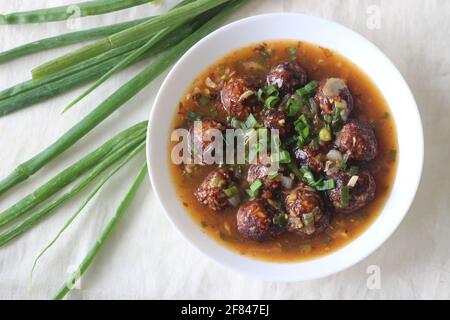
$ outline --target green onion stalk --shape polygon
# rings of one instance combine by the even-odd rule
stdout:
[[[138,144],[145,139],[145,135],[147,127],[147,122],[142,122],[120,133],[95,150],[61,172],[44,184],[9,208],[0,213],[0,226],[7,224],[43,202],[65,187],[102,161],[109,156],[113,155],[121,150],[125,147],[133,146],[133,144]]]
[[[110,221],[88,253],[79,266],[76,272],[74,272],[64,284],[54,298],[56,300],[61,300],[67,295],[77,282],[84,274],[92,263],[99,252],[116,227],[118,223],[123,217],[129,207],[134,199],[140,186],[142,183],[147,173],[147,165],[145,164],[142,168],[127,194],[119,206],[115,214]]]
[[[151,2],[152,0],[95,0],[86,2],[78,3],[46,9],[42,9],[30,11],[13,13],[5,15],[0,15],[0,25],[5,24],[25,24],[49,22],[67,20],[73,18],[83,17],[104,14],[129,8]]]
[[[106,170],[111,166],[124,157],[127,157],[125,163],[128,162],[131,154],[132,157],[140,151],[145,143],[145,132],[141,137],[137,137],[111,153],[78,182],[69,191],[49,202],[45,204],[35,211],[30,213],[27,217],[8,229],[0,233],[0,246],[3,246],[15,238],[21,235],[39,223],[43,219],[52,213],[58,208],[78,194],[87,187]],[[113,169],[112,174],[115,174],[124,164],[124,163],[119,165],[117,171]],[[13,208],[19,208],[21,207],[15,206]],[[79,163],[83,162],[82,159]]]
[[[79,31],[69,33],[39,40],[19,46],[3,52],[0,52],[0,64],[14,60],[27,55],[65,46],[91,40],[96,40],[113,34],[129,28],[146,21],[152,18],[144,18],[126,22]]]
[[[130,28],[122,31],[68,54],[43,64],[32,70],[32,75],[33,79],[42,78],[97,55],[112,49],[126,44],[159,31],[170,26],[187,21],[196,17],[200,14],[231,0],[198,0],[174,9],[164,14]]]
[[[83,210],[87,205],[106,183],[127,164],[144,149],[145,145],[145,141],[144,141],[130,153],[110,172],[105,176],[101,180],[93,190],[89,194],[87,198],[83,202],[78,209],[69,219],[56,235],[50,242],[39,254],[34,261],[30,276],[30,283],[32,283],[32,279],[33,273],[41,257],[51,248]]]
[[[106,37],[137,25],[154,18],[153,16],[148,18],[139,19],[121,23],[78,31],[56,36],[43,39],[26,44],[0,53],[0,64],[14,60],[23,56],[40,52],[51,49],[57,48],[68,45]],[[175,8],[191,3],[196,0],[182,0]]]
[[[121,47],[117,48],[68,68],[43,79],[31,80],[22,83],[0,92],[0,117],[33,105],[40,102],[66,92],[83,84],[99,78],[115,68],[132,53],[136,52],[141,46],[145,45],[146,38]],[[130,63],[128,65],[132,64],[159,53],[177,44],[193,32],[193,27],[187,26],[179,30],[166,37]]]

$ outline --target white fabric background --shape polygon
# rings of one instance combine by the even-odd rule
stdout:
[[[450,117],[449,103],[450,97],[450,2],[441,0],[362,0],[283,0],[254,0],[229,20],[262,13],[285,11],[306,13],[337,21],[361,33],[381,48],[394,62],[410,84],[419,105],[425,129],[426,155],[423,179],[416,199],[409,213],[395,234],[378,250],[368,258],[350,269],[324,279],[302,283],[282,284],[258,281],[244,277],[209,260],[183,240],[165,217],[146,180],[137,199],[82,281],[80,290],[73,291],[69,297],[79,299],[156,299],[181,298],[288,299],[309,299],[450,298],[450,207],[449,196],[450,184],[448,164],[450,153],[448,145]],[[77,266],[113,212],[143,160],[141,156],[106,187],[80,218],[42,260],[37,269],[32,288],[28,284],[28,275],[34,258],[77,207],[83,197],[77,197],[29,233],[0,250],[0,299],[20,298],[47,299],[53,296],[73,269]],[[136,65],[117,76],[64,116],[60,115],[62,108],[80,93],[80,89],[25,110],[0,119],[0,177],[4,177],[19,163],[29,158],[51,143],[92,109],[107,95],[140,69]],[[117,132],[138,121],[146,119],[154,96],[163,78],[161,77],[73,148],[20,187],[0,199],[0,206],[2,210],[67,165]],[[37,39],[70,31],[64,22],[29,26],[0,26],[0,51]],[[31,68],[74,47],[70,47],[24,58],[0,67],[0,88],[6,87],[27,79]],[[141,17],[165,11],[177,1],[165,0],[156,5],[148,5],[117,13],[82,19],[83,28]],[[1,13],[45,7],[75,2],[67,0],[1,0],[0,8]],[[374,264],[381,268],[381,290],[367,289],[367,267]],[[372,30],[367,27],[368,7],[376,4],[381,10],[381,29]]]

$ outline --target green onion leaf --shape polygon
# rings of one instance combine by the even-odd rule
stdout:
[[[290,56],[291,60],[296,60],[298,56],[297,49],[293,47],[291,47],[287,49],[288,52]]]
[[[316,81],[312,81],[302,88],[298,89],[296,92],[298,95],[304,97],[304,96],[308,96],[313,93],[314,93],[315,89],[316,89],[319,87],[319,83]]]
[[[351,176],[354,176],[358,174],[359,168],[358,166],[352,166],[351,165],[350,170],[349,172]]]
[[[223,191],[228,198],[230,198],[238,194],[239,194],[239,189],[234,185],[228,188],[223,190]]]
[[[258,179],[254,181],[250,186],[250,190],[253,192],[255,192],[259,190],[263,184],[263,183],[261,179]]]
[[[209,98],[204,96],[200,96],[197,101],[201,106],[209,106],[211,102],[211,100]]]
[[[284,213],[279,213],[273,217],[273,223],[278,226],[281,227],[285,226],[287,222],[287,215]]]
[[[251,129],[255,127],[257,124],[258,123],[256,119],[253,115],[254,114],[250,114],[247,119],[245,123],[245,125],[247,129]]]
[[[190,111],[187,116],[189,120],[194,121],[198,121],[202,120],[203,116],[195,112],[191,111]]]
[[[288,107],[288,115],[289,117],[293,117],[297,115],[298,112],[300,111],[301,107],[300,101],[296,99],[290,98],[288,101],[287,105]]]
[[[320,184],[315,187],[317,191],[325,191],[335,189],[335,180],[331,179],[327,180],[325,180]]]
[[[332,123],[333,119],[333,116],[329,115],[325,115],[324,118],[325,122],[330,123]]]
[[[277,96],[269,96],[265,101],[265,106],[269,108],[273,108],[280,100],[281,99]]]
[[[278,153],[275,153],[271,155],[271,161],[277,163],[282,163],[287,164],[291,162],[291,158],[289,152],[285,150],[282,151]]]
[[[277,178],[280,174],[277,172],[273,172],[268,175],[268,176],[270,180],[273,180]]]
[[[341,200],[340,204],[341,208],[347,208],[349,204],[349,187],[347,186],[343,186],[341,189]]]

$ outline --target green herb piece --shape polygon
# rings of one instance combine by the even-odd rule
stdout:
[[[190,111],[187,116],[189,120],[194,121],[201,121],[203,117],[202,115],[193,111]]]
[[[274,85],[270,85],[259,89],[257,93],[257,98],[259,102],[265,102],[266,99],[270,96],[279,96],[279,94],[278,87]]]
[[[316,186],[316,190],[321,191],[333,190],[336,187],[335,180],[331,179],[326,180],[322,181],[322,183]]]
[[[228,188],[223,191],[228,198],[230,198],[238,194],[239,194],[239,189],[234,185]]]
[[[330,125],[333,121],[333,116],[331,115],[325,115],[324,118],[325,122],[329,123]]]
[[[272,172],[271,174],[270,172],[268,176],[270,180],[273,180],[280,176],[281,175],[277,172]]]
[[[245,125],[247,129],[251,129],[255,127],[258,123],[256,119],[253,114],[250,114],[245,122]]]
[[[260,189],[260,188],[263,184],[262,180],[260,179],[258,179],[254,181],[250,186],[250,190],[252,190],[254,192]]]
[[[288,115],[289,117],[293,117],[296,116],[301,109],[301,105],[299,100],[292,98],[291,97],[288,101],[287,105],[288,107]]]
[[[78,18],[81,17],[99,15],[121,10],[147,3],[151,0],[94,0],[75,4],[44,9],[40,9],[31,11],[19,12],[4,15],[0,15],[0,25],[5,24],[26,24],[59,21],[67,20],[73,17],[76,12]],[[77,7],[77,11],[73,9]]]
[[[307,85],[302,88],[301,88],[296,91],[297,95],[304,97],[307,96],[311,95],[319,86],[319,83],[316,81],[312,81],[307,84]]]
[[[99,238],[95,243],[77,269],[69,278],[57,294],[54,299],[59,300],[63,299],[66,295],[74,286],[80,278],[81,278],[92,263],[100,250],[115,228],[117,224],[122,218],[134,199],[140,186],[144,180],[147,174],[147,165],[144,165],[138,175],[125,197],[119,206],[115,214],[101,234]]]
[[[349,170],[350,175],[353,176],[357,175],[359,170],[359,167],[357,166],[351,166]]]
[[[290,154],[288,151],[284,150],[277,153],[275,153],[271,155],[271,161],[276,163],[280,163],[287,164],[291,162],[291,159]]]
[[[341,189],[341,196],[340,207],[343,209],[347,208],[349,205],[349,187],[347,186],[343,186]]]
[[[265,101],[265,105],[267,108],[271,108],[275,107],[275,106],[280,100],[281,99],[277,96],[269,96]]]
[[[285,226],[287,223],[287,215],[283,212],[278,214],[273,217],[273,223],[278,226],[281,227]]]
[[[298,54],[297,49],[293,47],[289,47],[287,50],[290,56],[291,61],[292,60],[296,60],[298,56]]]

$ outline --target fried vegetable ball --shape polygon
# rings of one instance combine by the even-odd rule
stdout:
[[[378,146],[375,134],[372,128],[368,123],[355,119],[351,119],[346,123],[337,137],[336,141],[336,145],[342,153],[347,154],[350,160],[363,161],[369,161],[374,159],[378,153]]]
[[[375,198],[376,188],[376,184],[372,175],[366,170],[361,170],[354,176],[347,172],[342,170],[330,176],[336,183],[336,188],[327,192],[329,202],[336,211],[336,212],[349,213],[359,210],[365,206]],[[346,192],[347,201],[343,201],[343,197]],[[343,192],[343,187],[347,187],[347,191]],[[342,207],[344,203],[346,207]]]
[[[268,85],[276,85],[279,89],[281,93],[285,94],[290,93],[294,93],[298,89],[306,85],[307,83],[307,75],[303,68],[300,65],[293,61],[288,62],[283,62],[273,66],[269,72],[267,76],[267,81]]]
[[[277,212],[269,203],[262,199],[252,200],[245,203],[239,208],[237,215],[237,229],[242,236],[248,239],[261,242],[264,241],[269,240],[282,232],[282,228],[273,222],[274,218],[277,214]]]
[[[288,221],[287,225],[288,231],[295,233],[304,238],[309,238],[317,235],[324,231],[328,225],[329,221],[329,216],[324,210],[323,202],[319,193],[315,190],[307,186],[303,183],[299,183],[287,196],[285,200],[285,207],[288,214]]]
[[[294,153],[296,159],[300,166],[307,166],[315,173],[322,173],[325,168],[325,154],[319,151],[314,150],[310,145],[305,147],[296,149]]]
[[[220,93],[223,111],[229,116],[234,117],[240,120],[244,120],[248,117],[251,112],[254,101],[255,95],[253,90],[249,86],[248,82],[242,78],[238,77],[232,77],[222,89]]]
[[[337,112],[342,120],[347,121],[353,109],[354,105],[353,98],[348,88],[346,83],[343,79],[335,78],[328,78],[321,81],[318,89],[315,96],[315,101],[319,104],[323,114],[331,115],[335,112]]]
[[[270,108],[264,112],[263,119],[263,123],[266,128],[271,129],[275,129],[279,130],[279,137],[285,137],[291,130],[292,124],[289,120],[285,111],[276,109],[274,108]]]
[[[198,188],[194,194],[198,201],[202,204],[209,207],[211,210],[218,211],[226,207],[229,203],[227,195],[223,191],[228,188],[233,184],[232,173],[229,169],[223,168],[219,168],[209,174]]]

